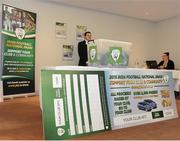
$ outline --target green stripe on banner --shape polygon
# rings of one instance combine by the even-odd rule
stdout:
[[[101,98],[102,108],[103,113],[104,125],[104,129],[107,130],[111,129],[110,122],[109,118],[110,119],[108,112],[109,113],[107,105],[108,104],[107,101],[106,90],[104,86],[105,84],[105,79],[104,74],[101,74],[99,77],[100,90],[101,96],[100,94]]]
[[[61,74],[62,78],[62,85],[63,83],[62,87],[62,91],[61,89],[62,94],[61,92],[64,101],[64,105],[65,117],[65,124],[66,126],[64,128],[67,132],[69,128],[70,130],[70,127],[68,117],[69,117],[68,110],[67,98],[66,91],[66,90],[65,75],[63,74]],[[68,134],[70,134],[69,132]]]

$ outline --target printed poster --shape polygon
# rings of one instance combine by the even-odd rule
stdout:
[[[173,91],[172,72],[168,71],[135,69],[100,68],[90,67],[86,68],[70,67],[56,67],[54,68],[44,69],[41,71],[42,103],[44,135],[46,140],[63,140],[78,137],[84,135],[93,134],[97,132],[102,132],[149,123],[161,121],[176,118],[178,117],[175,98]]]
[[[67,38],[67,24],[65,23],[60,22],[56,22],[55,31],[56,33],[56,37],[61,38]]]
[[[2,69],[3,91],[4,95],[9,95],[23,93],[30,93],[34,92],[35,87],[35,83],[34,79],[35,75],[35,44],[36,22],[36,14],[31,12],[20,9],[7,5],[3,5],[2,10],[2,45],[1,43],[2,48],[1,49],[3,53],[2,54],[2,59],[3,57],[2,63],[3,71]]]
[[[65,61],[69,61],[73,59],[73,45],[63,45],[63,60]]]
[[[81,25],[77,25],[76,28],[76,39],[79,40],[83,40],[84,36],[84,34],[87,30],[87,26]]]
[[[97,46],[93,43],[94,44],[88,44],[88,65],[94,65],[98,63],[97,60],[98,62],[97,58],[98,54],[97,50]]]
[[[120,65],[122,62],[122,48],[120,47],[110,47],[109,49],[108,60],[108,64],[115,65]]]
[[[176,104],[173,88],[172,72],[168,71],[146,70],[131,70],[125,69],[127,70],[112,70],[106,73],[106,78],[109,79],[109,84],[106,86],[109,87],[109,92],[107,92],[108,105],[110,114],[111,126],[113,130],[116,129],[133,126],[148,123],[165,120],[178,117],[177,113]]]
[[[82,71],[60,70],[41,70],[42,98],[44,133],[46,140],[53,140],[68,139],[73,137],[77,137],[82,135],[95,133],[96,132],[100,132],[111,129],[107,108],[107,104],[105,84],[104,73],[103,71]]]

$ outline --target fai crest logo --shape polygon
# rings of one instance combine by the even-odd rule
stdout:
[[[164,83],[168,83],[169,81],[169,77],[170,76],[166,75],[163,77]]]
[[[25,30],[21,28],[16,28],[15,33],[17,38],[21,40],[24,38],[25,34]]]
[[[65,132],[66,131],[62,128],[58,128],[57,130],[57,134],[60,136],[62,136]]]
[[[95,59],[96,55],[96,49],[91,49],[90,52],[90,59],[93,61]]]
[[[119,59],[120,55],[120,50],[116,49],[114,49],[115,50],[112,50],[111,54],[112,58],[116,63],[118,59]]]

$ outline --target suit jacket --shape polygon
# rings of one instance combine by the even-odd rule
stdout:
[[[79,42],[78,44],[78,48],[79,60],[79,64],[77,65],[82,66],[87,66],[88,57],[87,52],[87,47],[85,39],[84,41]]]

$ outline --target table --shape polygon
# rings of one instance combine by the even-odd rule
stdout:
[[[175,91],[180,93],[180,70],[174,70],[172,71],[174,82],[174,91]]]

